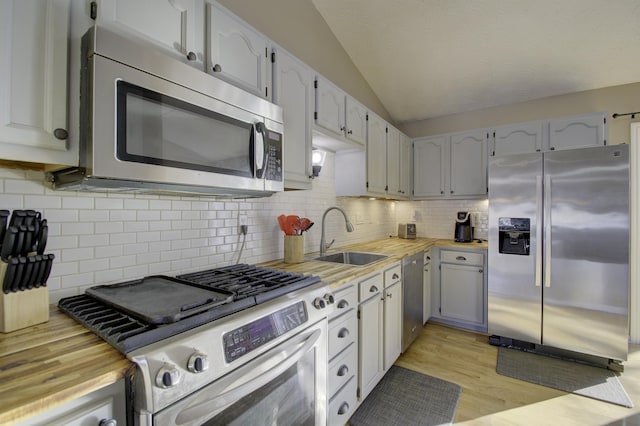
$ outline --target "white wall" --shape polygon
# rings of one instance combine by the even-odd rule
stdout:
[[[356,228],[352,234],[346,232],[342,215],[334,210],[327,215],[327,240],[336,239],[335,247],[351,243],[362,242],[397,234],[397,217],[417,222],[420,236],[452,238],[452,226],[457,210],[483,209],[474,202],[406,202],[374,201],[364,198],[335,197],[334,156],[328,153],[324,168],[310,191],[293,191],[281,193],[268,198],[225,201],[202,197],[181,197],[103,194],[55,191],[45,188],[43,172],[0,168],[0,209],[34,209],[42,212],[50,226],[49,239],[46,252],[55,254],[56,258],[48,284],[52,302],[68,295],[82,293],[87,286],[125,281],[155,274],[171,275],[230,264],[237,259],[236,250],[239,239],[237,232],[239,211],[248,214],[249,230],[241,262],[253,264],[283,257],[283,238],[276,219],[279,214],[293,214],[309,217],[315,224],[305,235],[305,253],[319,251],[322,213],[330,206],[337,205],[345,209]]]

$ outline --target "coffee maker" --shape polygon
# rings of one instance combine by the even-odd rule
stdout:
[[[456,222],[455,225],[454,240],[457,242],[471,242],[473,237],[472,233],[471,214],[470,212],[460,211],[462,212],[457,212]]]

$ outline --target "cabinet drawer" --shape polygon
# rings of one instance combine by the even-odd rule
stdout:
[[[329,336],[328,340],[329,352],[329,359],[331,359],[350,344],[356,340],[357,332],[357,318],[355,308],[350,313],[336,320],[329,323]]]
[[[331,320],[340,316],[351,309],[356,307],[358,302],[357,286],[351,285],[345,288],[342,288],[336,292],[334,292],[335,304],[335,310],[329,318]]]
[[[329,406],[328,425],[345,425],[355,410],[357,402],[357,382],[355,377],[352,377],[344,387],[330,400]]]
[[[383,277],[381,273],[373,276],[359,283],[359,302],[362,302],[377,294],[379,294],[383,288]]]
[[[482,253],[478,253],[455,251],[450,251],[442,250],[440,254],[440,258],[441,262],[482,266],[484,257]]]
[[[398,264],[384,271],[384,283],[385,289],[391,285],[396,282],[400,281],[402,278],[402,268],[400,264]]]
[[[354,342],[343,352],[330,362],[329,367],[329,390],[328,394],[330,399],[351,377],[355,376],[357,369],[357,356],[356,343]]]

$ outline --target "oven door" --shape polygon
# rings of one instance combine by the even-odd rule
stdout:
[[[245,364],[214,382],[188,396],[153,416],[153,425],[282,425],[324,425],[327,421],[327,320],[324,319],[277,346],[271,350]]]
[[[90,117],[83,121],[81,138],[86,144],[81,155],[82,164],[90,177],[135,181],[239,189],[252,191],[283,190],[282,173],[275,167],[281,164],[282,150],[282,125],[259,115],[191,89],[98,55],[93,55],[89,61],[91,73],[89,95],[82,98],[88,103],[85,108]]]

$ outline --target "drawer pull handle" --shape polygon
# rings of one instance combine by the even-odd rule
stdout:
[[[462,256],[458,256],[457,255],[456,260],[462,261],[466,261],[467,260],[466,257]]]
[[[338,412],[338,414],[341,415],[348,413],[349,409],[350,408],[348,403],[346,402],[345,402],[339,407]]]
[[[348,375],[349,370],[348,366],[343,364],[338,370],[337,372],[337,376],[341,377],[346,375],[347,373]]]
[[[369,293],[374,293],[379,291],[377,287],[374,284],[373,286],[371,286],[369,291],[371,292]]]
[[[342,328],[338,333],[338,338],[345,338],[349,336],[349,330],[346,328]]]
[[[387,297],[390,298],[392,298],[392,293],[387,293]]]
[[[349,302],[343,299],[337,304],[337,308],[341,309],[345,309],[345,308],[349,307]]]
[[[394,273],[392,277],[392,279],[399,279],[399,275],[396,273]]]

